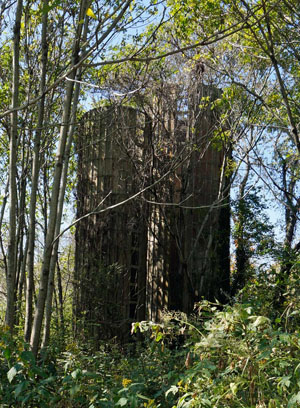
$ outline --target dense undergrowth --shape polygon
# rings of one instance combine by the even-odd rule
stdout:
[[[300,406],[300,340],[297,299],[295,295],[288,300],[281,314],[277,315],[273,312],[270,291],[258,282],[251,282],[251,293],[244,292],[243,296],[233,304],[222,307],[204,301],[197,305],[195,316],[187,319],[183,314],[167,314],[160,325],[149,322],[135,323],[132,332],[143,332],[144,342],[134,342],[128,349],[121,349],[115,344],[104,344],[97,353],[79,346],[75,341],[68,344],[64,351],[53,348],[37,363],[27,345],[18,339],[12,339],[4,326],[0,330],[0,407],[26,407],[30,408],[57,407],[85,407],[89,408],[128,407],[170,408],[175,407],[256,408],[288,408]]]

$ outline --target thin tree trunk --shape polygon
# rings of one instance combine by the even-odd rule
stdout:
[[[282,168],[283,182],[283,188],[285,192],[285,235],[283,251],[283,258],[281,262],[281,265],[274,294],[274,308],[282,312],[282,308],[286,299],[285,293],[287,290],[288,282],[292,268],[295,263],[296,257],[295,249],[293,249],[293,242],[295,235],[300,205],[300,198],[297,199],[296,203],[293,203],[293,197],[295,194],[296,179],[292,175],[290,183],[287,181],[288,175],[287,177],[288,169],[285,163]]]
[[[38,184],[38,180],[40,169],[40,149],[42,129],[44,118],[45,95],[43,95],[38,104],[38,113],[37,128],[35,134],[32,165],[32,180],[30,201],[29,218],[28,249],[26,263],[27,274],[26,281],[26,310],[25,319],[24,338],[27,343],[30,339],[31,330],[32,326],[33,306],[34,269],[34,254],[35,238],[36,216],[36,207]],[[47,31],[48,17],[48,13],[44,13],[42,20],[42,49],[41,70],[40,93],[43,94],[46,84],[46,78],[48,54]],[[47,6],[48,0],[44,0],[44,6]]]
[[[58,293],[59,307],[60,325],[60,329],[62,333],[62,337],[64,338],[65,330],[64,318],[63,301],[63,295],[62,280],[61,271],[58,263],[57,266],[57,283]]]
[[[23,286],[24,280],[23,272],[25,271],[24,266],[26,254],[24,250],[24,239],[25,241],[25,247],[27,247],[26,232],[25,212],[26,204],[26,176],[25,153],[23,148],[22,169],[22,174],[21,179],[19,185],[19,197],[18,220],[18,225],[16,237],[17,237],[17,243],[16,248],[18,256],[16,262],[16,273],[15,292],[16,318],[15,324],[19,325],[19,321],[22,301]]]
[[[4,218],[5,210],[7,202],[9,190],[9,182],[8,180],[5,189],[3,201],[0,214],[0,231],[2,230],[3,218]],[[7,277],[8,270],[6,253],[5,252],[3,245],[3,241],[1,233],[0,236],[0,245],[3,258],[3,262],[5,270],[5,277]]]
[[[63,210],[64,200],[67,181],[68,169],[70,153],[75,129],[75,122],[80,90],[80,84],[76,82],[75,88],[72,108],[71,123],[66,147],[64,165],[63,163],[62,181],[59,196],[58,210],[56,223],[55,236],[59,236]],[[53,247],[50,265],[48,287],[46,303],[45,308],[45,322],[43,338],[42,343],[42,348],[46,348],[48,346],[50,335],[50,328],[52,309],[52,299],[54,287],[54,282],[55,270],[57,262],[57,257],[59,242],[58,238]]]
[[[249,176],[251,167],[248,156],[246,157],[247,165],[245,174],[243,178],[239,187],[239,193],[237,215],[237,219],[236,221],[238,230],[236,240],[236,273],[233,280],[231,292],[231,296],[234,296],[239,290],[243,288],[246,282],[246,276],[247,270],[249,263],[249,258],[247,245],[248,245],[245,239],[245,199],[244,197]]]
[[[16,240],[17,210],[17,185],[16,181],[17,173],[17,152],[18,130],[18,112],[14,110],[11,114],[10,152],[9,157],[9,202],[10,206],[9,211],[9,233],[8,256],[8,268],[6,280],[7,288],[7,307],[5,320],[11,331],[13,330],[15,318],[15,292],[16,270],[16,252],[17,244]],[[18,0],[16,10],[16,14],[14,30],[13,49],[13,70],[12,93],[12,108],[18,107],[19,103],[19,72],[20,32],[22,12],[22,0]]]
[[[20,317],[20,313],[22,308],[23,294],[23,288],[25,293],[26,293],[26,258],[28,250],[28,240],[27,238],[24,250],[24,257],[21,264],[20,265],[20,278],[18,288],[18,298],[17,296],[18,302],[18,309],[17,307],[18,313],[18,317]]]

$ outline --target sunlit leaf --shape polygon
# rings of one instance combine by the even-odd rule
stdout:
[[[278,384],[279,386],[288,388],[290,386],[291,382],[291,376],[283,376],[279,382]]]
[[[270,323],[270,319],[264,316],[254,316],[252,317],[256,319],[255,320],[253,324],[254,327],[258,327],[264,325],[269,325]]]
[[[238,388],[237,384],[235,383],[230,383],[230,388],[233,395],[236,395]]]
[[[300,392],[297,392],[299,393],[293,395],[289,400],[288,403],[287,408],[292,408],[290,407],[298,406],[300,402]]]
[[[122,407],[126,405],[127,403],[127,398],[121,397],[123,398],[120,398],[118,402],[117,401],[116,406],[120,406]]]
[[[10,383],[11,383],[13,379],[16,375],[17,374],[17,370],[15,366],[14,366],[8,371],[7,376],[7,377]]]
[[[174,385],[173,385],[166,391],[165,396],[167,397],[171,392],[174,396],[178,391],[178,387]]]
[[[97,18],[92,9],[90,8],[88,8],[86,12],[87,16],[88,16],[94,19],[98,19]]]

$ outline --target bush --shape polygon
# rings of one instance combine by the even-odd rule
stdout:
[[[96,352],[87,348],[83,349],[74,341],[69,343],[63,353],[50,348],[47,356],[37,362],[26,343],[17,338],[12,339],[6,327],[0,327],[0,408],[12,407],[41,408],[45,407],[68,408],[108,408],[119,407],[178,408],[182,407],[213,408],[291,408],[300,406],[300,337],[298,329],[298,301],[290,297],[284,313],[280,318],[267,310],[263,300],[267,299],[270,305],[272,296],[265,297],[266,290],[262,283],[252,286],[247,294],[245,289],[241,297],[245,301],[224,307],[204,301],[197,305],[197,315],[188,318],[183,314],[167,313],[161,323],[141,322],[133,324],[133,332],[142,332],[143,339],[124,349],[113,343],[100,345],[100,350]]]
[[[240,304],[225,307],[223,311],[217,310],[214,306],[204,302],[200,307],[200,320],[203,308],[207,316],[207,309],[211,309],[211,319],[204,321],[198,341],[192,345],[191,350],[193,357],[193,362],[182,376],[179,382],[170,387],[166,395],[174,394],[177,398],[175,407],[213,407],[217,408],[236,407],[250,408],[255,407],[281,408],[299,406],[300,398],[299,386],[300,380],[300,361],[299,357],[300,337],[298,332],[288,333],[273,327],[268,317],[253,314],[253,309],[250,305]]]

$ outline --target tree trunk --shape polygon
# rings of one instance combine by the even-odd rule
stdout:
[[[80,84],[76,82],[75,87],[72,109],[71,121],[64,159],[61,186],[59,194],[58,210],[56,223],[55,236],[56,238],[59,235],[63,211],[64,200],[67,181],[68,169],[70,153],[74,135],[76,115],[78,102],[79,98],[80,88]],[[57,262],[57,256],[59,243],[59,239],[57,239],[53,246],[52,254],[50,264],[49,277],[47,295],[46,303],[45,308],[45,322],[43,338],[42,343],[42,348],[46,348],[48,346],[50,335],[50,329],[52,309],[52,300],[54,288],[54,282],[55,270]],[[84,39],[87,29],[87,24],[85,24],[85,30]]]
[[[33,153],[32,174],[32,180],[30,201],[29,218],[28,249],[27,260],[26,302],[26,309],[25,320],[24,337],[25,341],[29,342],[32,325],[33,305],[34,267],[34,254],[36,218],[36,205],[38,185],[38,180],[40,169],[40,146],[43,122],[44,120],[45,95],[43,94],[46,83],[46,77],[48,53],[47,32],[48,14],[47,12],[43,15],[42,24],[42,57],[40,89],[40,94],[43,95],[39,102],[38,109],[38,113],[37,128],[35,134]],[[48,0],[44,0],[44,6],[47,6]]]
[[[15,298],[16,320],[15,322],[18,326],[21,309],[24,279],[24,274],[25,270],[24,266],[26,254],[27,241],[26,240],[26,223],[25,219],[26,205],[26,188],[27,184],[26,179],[26,164],[27,160],[26,153],[25,149],[23,147],[22,158],[22,162],[21,179],[19,183],[19,205],[17,217],[18,219],[18,226],[16,235],[17,241],[16,250],[18,255],[16,262],[16,270],[15,293]],[[25,249],[24,246],[24,240],[25,242]]]
[[[285,193],[285,236],[283,252],[283,258],[281,261],[281,265],[274,295],[274,307],[281,312],[286,298],[285,292],[287,291],[288,283],[292,268],[295,263],[296,257],[296,252],[293,248],[293,242],[295,235],[300,205],[300,198],[293,202],[293,197],[295,196],[296,182],[296,177],[292,175],[291,179],[288,183],[288,169],[285,162],[282,169],[283,181],[283,189]],[[298,168],[297,164],[294,168]]]
[[[17,155],[18,133],[18,113],[15,109],[11,114],[10,151],[9,158],[9,213],[9,233],[8,256],[8,268],[6,280],[7,288],[7,307],[5,320],[11,331],[13,330],[15,318],[15,292],[16,270],[16,251],[17,243],[16,239],[17,211],[17,185],[16,181],[17,173]],[[13,70],[12,93],[12,108],[18,107],[19,103],[19,64],[20,32],[22,12],[22,0],[18,0],[16,10],[16,14],[14,30],[13,49]]]
[[[4,196],[1,209],[0,216],[0,231],[2,230],[3,220],[7,203],[8,196],[9,190],[9,182],[8,180],[5,189]],[[8,270],[6,253],[5,252],[3,245],[3,239],[1,233],[0,235],[0,242],[1,250],[5,272],[5,277],[7,277]]]
[[[64,303],[63,299],[63,295],[62,278],[60,268],[58,263],[57,265],[57,283],[58,291],[59,309],[59,313],[60,321],[59,321],[61,333],[62,333],[62,337],[64,338],[65,331],[64,316],[63,303]]]
[[[239,192],[236,224],[237,228],[235,243],[236,243],[236,272],[233,280],[231,292],[231,296],[234,296],[238,291],[244,287],[246,280],[247,269],[249,265],[249,252],[248,248],[249,244],[245,236],[245,216],[247,216],[245,213],[245,201],[244,197],[251,167],[248,157],[246,158],[247,166],[245,174],[242,180],[239,188]]]

